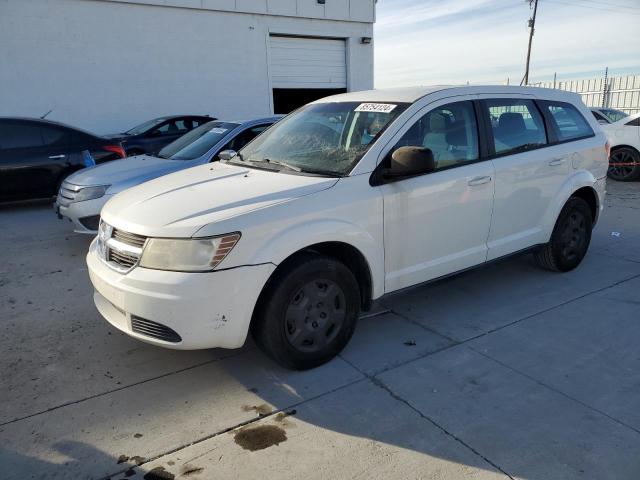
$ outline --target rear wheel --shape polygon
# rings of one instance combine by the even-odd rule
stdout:
[[[608,176],[613,179],[619,181],[631,181],[640,177],[640,153],[634,149],[629,147],[620,147],[615,149],[611,153],[609,163]]]
[[[542,267],[549,270],[565,272],[573,269],[578,266],[586,254],[590,243],[593,221],[590,207],[585,200],[575,197],[571,197],[564,206],[557,220],[549,243],[542,247],[534,253],[535,260]]]
[[[258,305],[252,327],[252,335],[263,351],[281,365],[291,369],[304,370],[318,366],[334,358],[349,341],[354,331],[359,312],[360,298],[359,286],[352,272],[342,263],[330,257],[314,254],[302,254],[283,264],[266,285]]]

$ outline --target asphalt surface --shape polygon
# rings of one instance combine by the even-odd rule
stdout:
[[[250,341],[242,349],[181,352],[153,347],[127,337],[108,325],[95,310],[84,259],[90,238],[71,234],[70,224],[57,220],[47,203],[0,206],[0,477],[4,479],[49,478],[258,478],[539,479],[640,479],[640,183],[609,183],[606,209],[594,233],[591,249],[581,267],[565,275],[538,270],[529,256],[514,258],[381,300],[373,316],[362,319],[350,344],[337,360],[308,372],[289,372],[270,362]]]

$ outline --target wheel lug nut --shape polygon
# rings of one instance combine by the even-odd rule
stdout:
[[[312,325],[313,328],[317,328],[318,326],[318,324],[315,320],[312,324]]]
[[[326,314],[325,312],[321,312],[320,314],[320,318],[325,319],[327,315]]]

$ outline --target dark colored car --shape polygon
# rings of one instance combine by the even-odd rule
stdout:
[[[96,164],[125,157],[124,149],[120,143],[79,129],[51,121],[38,119],[0,117],[0,201],[6,201],[53,197],[58,191],[60,185],[65,177],[86,166],[84,151],[88,151]]]
[[[122,142],[126,152],[127,156],[131,156],[143,154],[152,154],[157,152],[164,147],[186,133],[199,126],[216,119],[208,116],[186,115],[170,116],[160,117],[143,123],[123,133],[107,135],[108,138]]]

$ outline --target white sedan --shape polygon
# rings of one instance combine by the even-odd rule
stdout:
[[[610,123],[605,123],[601,122],[601,127],[608,139],[611,147],[610,164],[608,175],[612,179],[620,181],[631,181],[640,178],[640,114],[633,115],[624,117],[617,121]]]

